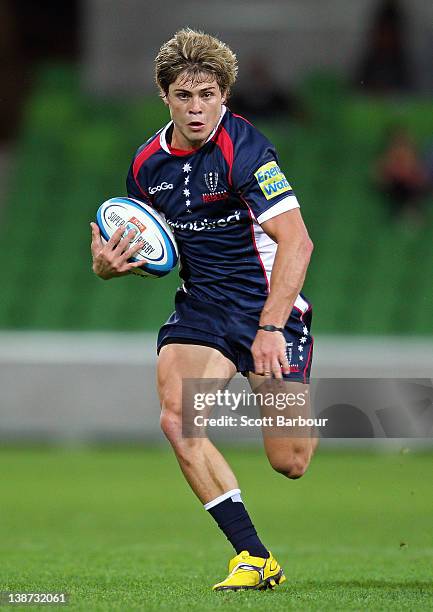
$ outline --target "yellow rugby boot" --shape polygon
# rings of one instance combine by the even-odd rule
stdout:
[[[229,574],[227,578],[213,586],[213,591],[240,590],[264,590],[268,588],[272,589],[286,580],[282,569],[270,552],[267,559],[251,556],[248,551],[243,551],[229,561]]]

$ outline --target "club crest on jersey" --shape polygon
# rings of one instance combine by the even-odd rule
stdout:
[[[226,191],[216,191],[218,184],[218,179],[219,175],[217,171],[213,171],[204,174],[204,178],[206,186],[209,191],[209,193],[202,194],[202,201],[205,203],[211,203],[216,201],[228,199],[229,195]]]
[[[211,193],[215,193],[217,188],[218,182],[218,172],[212,172],[212,171],[208,173],[204,173],[204,177],[206,185],[208,189]]]
[[[274,160],[263,165],[256,171],[254,175],[261,189],[267,200],[269,200],[279,195],[292,189],[290,185],[278,165]]]
[[[294,364],[292,360],[293,360],[293,342],[288,342],[290,343],[286,343],[286,353],[289,364],[289,368],[291,373],[293,373],[300,372],[300,368],[298,364]]]

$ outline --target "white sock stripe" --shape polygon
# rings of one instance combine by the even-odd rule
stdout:
[[[235,489],[227,492],[219,496],[213,500],[205,504],[204,505],[204,510],[208,510],[212,508],[230,497],[235,496],[239,496],[239,499],[240,497],[240,493],[241,493],[240,489]],[[241,501],[241,499],[235,500],[233,501]]]

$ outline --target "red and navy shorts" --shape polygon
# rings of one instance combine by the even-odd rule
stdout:
[[[205,302],[192,297],[181,289],[176,292],[175,310],[159,331],[157,346],[158,355],[164,345],[172,343],[191,344],[208,346],[216,349],[233,362],[237,370],[245,375],[249,372],[254,372],[254,362],[251,352],[251,347],[256,335],[261,312],[244,312],[225,307],[221,304]],[[310,333],[312,316],[311,306],[301,294],[305,307],[304,311],[294,307],[284,329],[289,363],[291,371],[284,378],[305,382],[309,382],[313,351],[313,338]]]

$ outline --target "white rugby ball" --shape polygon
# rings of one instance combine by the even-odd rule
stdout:
[[[134,269],[133,273],[141,276],[158,278],[166,275],[176,266],[178,259],[178,249],[172,232],[162,216],[145,203],[128,197],[114,197],[104,202],[98,209],[96,218],[103,240],[107,242],[119,227],[125,227],[124,236],[134,228],[137,232],[135,236],[130,243],[130,247],[137,243],[140,239],[144,241],[144,246],[128,261],[143,261],[143,265]]]

